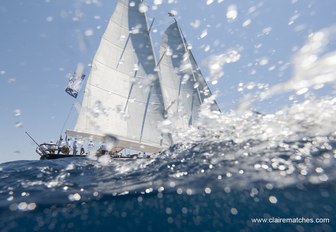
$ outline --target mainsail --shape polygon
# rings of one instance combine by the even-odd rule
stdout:
[[[201,105],[203,104],[205,99],[211,96],[211,92],[200,70],[176,20],[175,22],[168,27],[163,36],[160,47],[160,56],[159,65],[161,73],[160,77],[164,101],[168,117],[172,123],[174,129],[186,129],[195,123],[198,117]],[[214,100],[210,106],[212,111],[219,111],[217,104]]]
[[[144,6],[141,0],[119,0],[98,48],[92,63],[92,68],[87,83],[81,109],[74,131],[67,131],[68,136],[89,137],[101,141],[106,135],[115,137],[117,142],[116,146],[151,152],[159,151],[169,146],[169,141],[165,140],[158,126],[164,119],[164,105],[158,75],[155,70],[156,64],[146,19],[146,15],[140,11]]]

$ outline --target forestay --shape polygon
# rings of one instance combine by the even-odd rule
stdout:
[[[173,124],[174,130],[186,129],[195,123],[199,115],[201,105],[202,105],[205,99],[211,96],[211,92],[205,80],[183,35],[176,21],[168,27],[163,36],[160,47],[160,56],[159,65],[161,73],[161,84],[167,113],[169,119]],[[211,111],[219,111],[217,104],[214,100],[210,105]]]
[[[115,10],[110,20],[94,58],[90,75],[88,79],[80,113],[74,131],[68,131],[68,135],[97,138],[101,140],[106,135],[110,135],[117,138],[118,142],[115,146],[121,146],[137,150],[155,152],[163,149],[170,145],[164,138],[159,127],[161,121],[163,120],[164,107],[158,75],[155,71],[155,59],[149,33],[145,14],[138,10],[143,7],[141,0],[119,0]]]

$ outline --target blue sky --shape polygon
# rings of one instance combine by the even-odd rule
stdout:
[[[79,62],[85,65],[85,74],[90,73],[88,67],[99,44],[100,38],[114,9],[115,1],[107,0],[1,0],[0,5],[0,144],[0,162],[25,159],[36,159],[35,146],[23,132],[29,131],[38,142],[54,140],[58,137],[73,101],[64,91],[67,81],[66,75],[74,71]],[[161,35],[173,20],[167,16],[167,11],[174,10],[178,12],[177,18],[188,41],[192,45],[194,54],[205,76],[209,77],[208,62],[212,57],[221,55],[233,50],[238,52],[240,56],[239,60],[233,63],[223,65],[224,75],[219,79],[217,84],[210,87],[221,92],[218,102],[222,110],[226,112],[236,108],[245,93],[238,91],[239,83],[265,83],[272,85],[286,81],[291,77],[293,71],[292,58],[297,49],[304,45],[308,35],[321,29],[335,24],[336,14],[336,3],[331,0],[282,0],[262,1],[252,0],[190,0],[168,1],[147,0],[146,2],[150,7],[157,3],[156,8],[150,8],[147,14],[150,20],[156,18],[152,35],[157,51]],[[287,94],[283,94],[269,100],[255,105],[256,110],[267,112],[275,111],[283,105],[289,104]],[[66,127],[73,128],[76,115],[74,111]],[[329,95],[333,93],[329,88],[320,89],[320,94]],[[227,15],[229,8],[238,15]]]

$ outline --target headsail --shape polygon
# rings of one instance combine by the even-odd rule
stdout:
[[[160,48],[160,56],[159,65],[161,73],[161,84],[168,117],[174,124],[175,129],[186,129],[197,120],[201,106],[205,99],[211,96],[211,92],[197,64],[191,51],[188,47],[187,43],[175,19],[175,22],[168,27],[163,36]],[[215,111],[219,111],[216,101],[211,104],[211,110]]]
[[[111,135],[116,137],[119,142],[115,145],[146,151],[158,151],[170,145],[165,141],[158,126],[163,119],[164,107],[158,75],[155,71],[155,59],[149,33],[145,14],[138,10],[143,6],[142,0],[119,0],[102,39],[93,61],[90,75],[86,87],[81,110],[74,131],[67,132],[72,135],[93,136],[91,137],[101,138],[106,135]]]

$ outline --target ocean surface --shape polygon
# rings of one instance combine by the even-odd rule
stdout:
[[[73,159],[18,161],[0,164],[0,228],[1,232],[12,231],[300,231],[336,231],[336,225],[336,184],[336,141],[335,126],[336,99],[329,97],[304,102],[272,114],[249,113],[206,116],[199,127],[178,135],[180,139],[178,144],[152,159],[127,160],[111,160],[104,156],[98,160],[86,159]],[[269,221],[256,223],[257,218]]]

